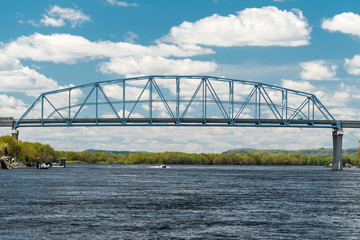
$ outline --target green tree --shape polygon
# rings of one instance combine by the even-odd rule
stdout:
[[[2,149],[2,151],[4,151],[4,147],[7,147],[8,156],[14,157],[19,155],[19,154],[21,150],[21,146],[19,142],[20,141],[15,140],[15,139],[8,135],[0,137],[0,141]],[[3,154],[5,153],[3,152],[2,152]]]

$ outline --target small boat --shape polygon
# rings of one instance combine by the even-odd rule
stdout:
[[[39,165],[39,169],[49,169],[51,166],[51,164],[46,163],[42,163]]]
[[[58,163],[52,163],[52,167],[55,168],[65,168],[65,165],[62,165]]]
[[[167,166],[165,165],[160,165],[160,168],[167,168]]]

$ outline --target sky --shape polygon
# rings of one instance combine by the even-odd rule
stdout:
[[[147,75],[206,75],[248,80],[314,93],[337,120],[359,120],[360,113],[360,2],[356,0],[319,0],[315,1],[301,0],[160,0],[81,0],[66,1],[46,0],[38,1],[15,0],[0,2],[0,86],[1,116],[19,118],[41,93],[91,82]],[[55,149],[80,151],[90,149],[141,151],[221,152],[234,148],[287,149],[328,148],[332,147],[331,129],[250,128],[122,127],[72,128],[19,128],[21,141],[35,141],[52,145]],[[347,148],[359,146],[360,129],[345,129],[343,146]],[[0,134],[9,134],[11,130],[2,128]]]

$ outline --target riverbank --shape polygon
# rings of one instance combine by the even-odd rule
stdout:
[[[204,153],[199,154],[176,152],[150,153],[111,154],[102,152],[62,152],[62,156],[66,158],[68,163],[104,164],[175,164],[198,165],[315,165],[322,166],[332,164],[332,156],[302,155],[298,153],[288,153],[268,154],[260,152],[256,153],[233,153],[231,152],[226,154]],[[357,156],[349,156],[347,157],[343,157],[343,162],[356,166],[360,164]]]
[[[0,158],[0,169],[14,169],[27,168],[27,166],[21,162],[14,160],[13,161],[10,157],[6,157],[4,156]]]
[[[39,157],[40,162],[57,162],[64,157],[68,163],[105,164],[176,164],[199,165],[314,165],[323,166],[332,163],[332,155],[307,155],[296,152],[286,153],[282,152],[273,154],[264,152],[256,152],[238,153],[234,152],[220,153],[194,153],[172,152],[153,153],[149,152],[135,152],[124,154],[116,154],[102,151],[100,152],[92,152],[84,151],[80,152],[68,151],[57,151],[47,144],[24,142],[14,140],[11,136],[1,136],[0,142],[4,148],[0,148],[0,155],[6,155],[5,150],[6,147],[9,156],[17,156],[18,161],[25,163],[34,164]],[[357,156],[343,156],[342,161],[353,166],[360,166],[360,158]],[[8,166],[11,168],[18,168],[25,166],[16,164]]]

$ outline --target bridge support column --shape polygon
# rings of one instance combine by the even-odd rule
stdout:
[[[342,143],[343,131],[339,130],[334,130],[332,134],[333,138],[333,157],[332,170],[342,170],[343,167],[342,162]]]
[[[13,129],[11,133],[12,137],[16,140],[18,140],[19,132],[18,130],[14,129]]]

